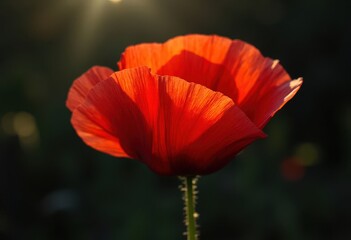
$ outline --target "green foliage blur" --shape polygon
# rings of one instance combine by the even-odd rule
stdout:
[[[351,91],[350,58],[351,54],[350,1],[333,0],[234,0],[123,0],[117,3],[106,0],[1,0],[0,7],[0,239],[9,240],[84,239],[97,240],[174,240],[184,239],[182,204],[178,178],[157,176],[139,162],[127,159],[117,159],[89,148],[76,135],[70,123],[70,113],[65,106],[67,92],[73,80],[95,64],[117,69],[116,63],[124,49],[130,45],[145,42],[162,42],[174,36],[190,33],[215,34],[245,40],[260,49],[264,55],[278,59],[293,78],[304,77],[304,84],[296,96],[272,120],[264,130],[270,137],[255,143],[245,150],[223,170],[199,179],[199,205],[200,240],[324,240],[351,239]]]

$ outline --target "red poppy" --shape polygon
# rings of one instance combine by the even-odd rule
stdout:
[[[265,137],[262,129],[272,116],[288,101],[295,95],[302,83],[302,79],[292,80],[278,62],[262,56],[256,48],[242,41],[216,36],[188,35],[174,38],[162,44],[155,43],[135,45],[127,48],[118,64],[121,71],[114,72],[110,69],[102,67],[94,67],[74,81],[68,95],[67,106],[73,112],[71,121],[78,135],[91,147],[114,156],[136,159],[144,163],[154,171],[164,175],[201,175],[210,173],[220,169],[226,164],[240,151],[256,139]]]

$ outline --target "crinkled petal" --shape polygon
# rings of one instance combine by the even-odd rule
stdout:
[[[228,82],[232,82],[231,76],[223,64],[228,50],[232,43],[231,39],[215,36],[193,35],[176,37],[162,44],[157,43],[143,44],[128,47],[122,55],[121,59],[118,63],[119,68],[123,69],[141,66],[149,66],[153,72],[162,75],[167,75],[176,76],[191,82],[199,83],[211,89],[215,90],[220,80],[223,79]]]
[[[142,66],[147,66],[151,68],[153,72],[162,75],[166,75],[177,76],[190,82],[194,82],[205,86],[215,91],[219,91],[232,99],[259,128],[262,128],[274,114],[278,110],[290,99],[286,97],[295,94],[299,88],[302,82],[301,80],[291,84],[291,78],[277,61],[263,57],[261,53],[255,47],[240,40],[234,40],[214,35],[210,36],[193,34],[185,36],[176,37],[162,44],[155,43],[135,45],[127,48],[118,63],[120,69]]]
[[[241,60],[242,62],[238,68],[234,67],[230,71],[233,76],[237,90],[237,94],[234,99],[234,100],[250,119],[261,129],[266,125],[273,115],[287,103],[296,93],[302,85],[302,78],[292,81],[291,78],[277,60],[273,60],[269,58],[264,58],[257,49],[249,45],[245,45],[248,50],[242,51],[251,57],[246,57],[246,60]],[[241,59],[245,59],[244,55]],[[225,86],[219,90],[221,91]]]
[[[106,67],[96,66],[94,66],[74,81],[72,86],[69,91],[68,96],[66,103],[67,107],[72,111],[83,102],[91,89],[99,82],[108,78],[113,72],[112,70]]]
[[[270,89],[265,91],[268,93],[258,97],[260,102],[259,106],[255,108],[254,104],[256,104],[254,97],[248,99],[244,102],[242,102],[241,108],[245,110],[247,115],[250,116],[253,121],[257,123],[258,127],[262,129],[274,115],[277,111],[281,109],[297,92],[300,88],[303,82],[302,78],[294,80],[285,82],[282,84],[270,86]]]
[[[256,139],[265,137],[264,133],[252,123],[250,119],[237,107],[231,99],[219,92],[215,92],[201,85],[178,80],[173,77],[162,77],[160,83],[160,107],[156,135],[154,158],[169,158],[171,171],[179,175],[207,174],[218,170],[231,160],[240,151]]]
[[[86,144],[100,151],[119,157],[128,157],[142,160],[146,158],[152,143],[152,134],[149,122],[150,118],[154,117],[155,113],[153,110],[157,105],[153,96],[157,96],[155,80],[146,67],[141,69],[133,69],[117,72],[113,74],[107,79],[96,84],[90,91],[84,102],[75,109],[72,116],[72,123],[78,134]]]
[[[77,107],[73,114],[72,123],[81,138],[92,147],[115,156],[125,156],[137,159],[143,162],[158,174],[173,175],[200,174],[215,171],[245,146],[254,140],[264,135],[229,98],[218,92],[213,91],[201,85],[188,82],[176,77],[153,75],[147,67],[133,68],[114,73],[109,79],[99,82],[89,93],[84,103]],[[107,140],[107,145],[102,144]],[[221,151],[225,152],[224,156]]]

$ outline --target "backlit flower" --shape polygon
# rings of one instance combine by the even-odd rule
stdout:
[[[302,79],[292,80],[278,62],[262,56],[256,48],[242,41],[217,36],[189,35],[174,38],[162,44],[155,43],[135,45],[127,48],[118,64],[120,71],[114,72],[110,69],[96,66],[75,80],[68,94],[67,105],[72,112],[71,122],[77,133],[87,145],[114,156],[136,159],[144,163],[157,173],[167,175],[204,175],[218,170],[234,158],[236,154],[256,139],[265,137],[262,129],[273,115],[296,94],[302,83]]]

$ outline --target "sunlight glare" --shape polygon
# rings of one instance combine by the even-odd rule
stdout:
[[[118,3],[122,1],[123,0],[108,0],[113,3]]]

